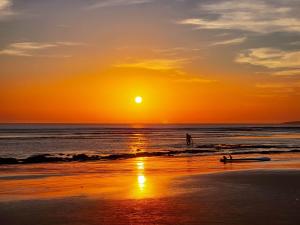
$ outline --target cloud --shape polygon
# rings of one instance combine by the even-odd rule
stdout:
[[[4,10],[10,7],[12,3],[10,0],[0,0],[0,10]]]
[[[31,54],[30,54],[25,51],[24,51],[17,49],[5,49],[0,51],[0,55],[16,56],[31,56]]]
[[[250,49],[245,51],[241,53],[236,57],[235,61],[239,63],[245,63],[253,65],[261,66],[272,69],[281,69],[286,68],[291,69],[295,69],[300,67],[300,51],[286,51],[273,48],[253,48],[255,49]]]
[[[295,41],[293,42],[288,43],[291,45],[300,45],[300,41]]]
[[[285,70],[274,72],[273,75],[278,76],[291,76],[300,75],[300,69],[295,69],[291,70]]]
[[[82,46],[87,44],[80,42],[70,42],[64,41],[62,42],[54,42],[58,45],[65,46]]]
[[[10,44],[6,49],[0,50],[0,55],[17,56],[25,56],[27,57],[34,56],[34,53],[38,50],[42,50],[52,48],[65,46],[69,46],[82,45],[81,43],[71,42],[57,42],[49,43],[31,42],[16,42],[18,43],[14,43]],[[47,55],[37,55],[40,56],[45,56]],[[48,57],[52,57],[53,56],[46,56]]]
[[[300,84],[299,82],[284,82],[286,83],[278,82],[271,82],[267,83],[260,83],[255,86],[261,93],[264,97],[268,97],[266,95],[267,92],[269,96],[285,97],[289,97],[291,95],[295,95],[299,96]]]
[[[152,1],[153,0],[101,0],[87,7],[87,9],[92,9],[108,7],[123,6],[135,5],[140,4],[148,3]]]
[[[256,84],[256,86],[258,93],[257,93],[259,97],[271,97],[283,98],[290,98],[291,96],[295,96],[299,97],[300,95],[300,82],[297,82],[293,81],[291,82],[276,82],[260,83]]]
[[[184,47],[174,47],[172,48],[160,48],[154,49],[151,51],[158,53],[166,54],[171,55],[175,55],[182,52],[183,52],[188,50],[190,50]]]
[[[203,83],[207,84],[219,82],[216,80],[203,78],[198,76],[193,75],[193,76],[187,74],[183,69],[184,65],[190,61],[190,59],[184,58],[176,59],[147,59],[138,61],[131,63],[118,64],[114,67],[125,68],[142,69],[158,71],[163,72],[171,71],[170,77],[172,80],[172,82],[181,83]]]
[[[202,55],[197,54],[198,52],[203,50],[205,48],[203,47],[199,48],[195,47],[171,47],[167,48],[157,48],[150,50],[155,54],[156,54],[161,57],[166,58],[181,58],[185,57],[187,61],[188,58],[190,60],[188,61],[193,61],[194,59],[198,59],[203,57],[203,53]]]
[[[184,83],[207,83],[205,84],[212,83],[216,83],[217,81],[218,80],[213,80],[201,78],[189,77],[185,77],[187,78],[182,78],[174,80],[175,82]]]
[[[0,0],[0,19],[13,14],[12,10],[11,12],[11,7],[13,3],[12,4],[12,0]]]
[[[199,8],[200,17],[184,19],[178,22],[179,24],[192,25],[200,29],[218,29],[241,30],[262,33],[267,33],[279,31],[296,32],[300,32],[300,19],[296,17],[296,13],[291,13],[295,10],[297,12],[297,7],[294,9],[290,6],[278,6],[264,1],[258,0],[247,1],[245,0],[231,0],[227,1],[222,1],[215,3],[201,4]]]
[[[184,59],[147,59],[145,60],[141,60],[136,62],[130,63],[126,63],[114,65],[117,67],[126,68],[146,69],[151,70],[167,71],[170,70],[177,70],[182,68],[184,63],[188,60]]]
[[[267,89],[281,89],[286,88],[291,86],[290,84],[280,83],[259,83],[261,84],[256,84],[256,88]]]
[[[14,43],[10,45],[10,48],[22,50],[31,50],[42,49],[54,47],[58,46],[55,44],[45,43],[29,42],[21,42],[19,43]]]
[[[240,38],[229,39],[227,40],[216,42],[210,45],[212,46],[227,45],[233,45],[242,43],[248,38],[244,37],[240,37]]]
[[[10,44],[7,48],[0,51],[0,55],[19,56],[28,56],[26,57],[32,56],[33,51],[56,47],[58,46],[57,44],[47,43],[29,42],[17,42],[19,43],[14,43]]]

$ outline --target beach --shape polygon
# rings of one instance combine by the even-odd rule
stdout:
[[[265,126],[259,125],[150,125],[137,127],[116,125],[63,125],[2,125],[0,131],[0,217],[1,225],[92,225],[97,224],[106,225],[177,224],[181,225],[206,224],[244,225],[269,224],[291,225],[300,223],[300,190],[300,128],[296,126],[274,125]],[[270,161],[238,161],[234,163],[221,163],[220,157],[232,155],[233,159],[244,158],[270,158]],[[192,134],[193,144],[186,146],[185,133]]]
[[[219,156],[146,157],[112,161],[53,163],[48,163],[21,165],[2,165],[0,181],[1,190],[0,195],[0,212],[1,224],[8,225],[24,225],[35,224],[44,225],[57,224],[61,225],[74,224],[108,224],[229,224],[298,224],[300,220],[300,156],[296,153],[268,155],[273,159],[267,162],[230,163],[224,164],[219,162]]]
[[[272,0],[72,0],[0,0],[0,225],[300,225],[300,0],[276,1]]]

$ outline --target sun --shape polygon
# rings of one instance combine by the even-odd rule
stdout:
[[[136,96],[135,99],[135,103],[140,104],[142,103],[143,99],[141,96]]]

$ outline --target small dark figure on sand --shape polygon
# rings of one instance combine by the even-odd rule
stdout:
[[[225,162],[229,159],[226,157],[227,156],[223,156],[224,163]],[[233,159],[231,154],[229,154],[229,158],[231,161]]]
[[[190,134],[186,133],[186,143],[189,147],[192,143],[193,144],[192,136]]]

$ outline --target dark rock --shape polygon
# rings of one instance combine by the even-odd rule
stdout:
[[[0,158],[0,164],[18,164],[19,163],[17,159],[13,158]]]
[[[73,155],[72,159],[75,161],[85,161],[90,159],[88,155],[84,154],[75,154],[77,155]]]
[[[123,159],[133,158],[136,157],[136,154],[112,154],[114,155],[103,156],[102,159],[112,160]]]
[[[75,154],[74,156],[73,154],[71,161],[84,161],[95,160],[99,160],[100,158],[101,157],[97,155],[89,156],[85,154]]]
[[[27,158],[23,160],[23,163],[36,163],[53,162],[59,162],[64,161],[64,159],[60,157],[51,157],[51,155],[49,154],[44,154],[40,155],[34,155]]]
[[[300,149],[294,149],[289,152],[300,152]]]
[[[89,158],[92,160],[99,160],[100,158],[100,156],[98,155],[94,155]]]

